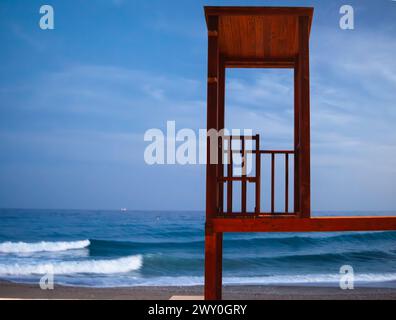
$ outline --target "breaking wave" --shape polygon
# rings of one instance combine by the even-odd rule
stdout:
[[[90,245],[90,240],[79,240],[81,241],[57,242],[49,242],[43,241],[34,243],[20,242],[6,242],[0,243],[0,253],[22,253],[45,252],[50,252],[72,250],[85,248]]]
[[[85,278],[73,283],[64,279],[60,279],[59,283],[65,285],[70,284],[83,287],[115,287],[148,286],[195,286],[204,284],[204,278],[201,276],[175,276],[143,277],[139,276],[135,277],[125,277],[121,275],[103,278],[99,281],[94,278]],[[303,286],[310,285],[327,286],[339,285],[340,278],[340,274],[324,274],[290,275],[256,276],[247,277],[245,276],[238,277],[226,276],[223,279],[223,284],[228,285],[290,285]],[[355,282],[361,286],[366,286],[375,285],[380,287],[385,283],[396,281],[396,273],[365,273],[361,274],[355,274]]]
[[[309,274],[305,275],[285,275],[263,276],[241,277],[233,277],[227,276],[223,278],[223,284],[230,285],[312,285],[317,284],[321,285],[332,284],[339,284],[340,278],[340,274]],[[204,285],[204,278],[201,276],[187,276],[169,277],[163,276],[161,277],[130,279],[123,279],[119,282],[115,279],[111,279],[108,284],[97,285],[93,284],[93,286],[103,287],[110,286],[108,287],[115,286],[119,287],[126,286],[189,286]],[[392,281],[396,281],[396,273],[377,273],[365,273],[363,274],[355,274],[355,282],[360,284],[381,283]]]
[[[5,275],[24,275],[45,274],[51,272],[56,275],[69,274],[112,274],[123,273],[138,270],[142,267],[143,261],[142,256],[138,255],[108,260],[93,260],[73,261],[69,261],[50,263],[28,264],[21,264],[17,263],[13,264],[0,264],[0,274]]]

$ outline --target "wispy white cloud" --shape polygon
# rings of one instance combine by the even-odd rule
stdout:
[[[90,165],[108,164],[117,165],[130,165],[133,163],[140,163],[144,160],[141,155],[144,143],[141,135],[135,133],[119,132],[113,132],[109,133],[98,131],[92,131],[72,129],[66,130],[62,128],[53,132],[50,135],[46,132],[0,132],[0,146],[3,153],[17,155],[22,160],[26,157],[32,159],[33,154],[33,163],[43,161],[45,164],[49,162],[63,164],[71,164],[76,163]]]
[[[83,65],[69,67],[59,71],[42,74],[28,86],[17,88],[13,87],[3,88],[0,94],[3,101],[9,101],[15,98],[15,94],[21,98],[18,104],[12,103],[1,105],[4,111],[8,108],[18,108],[25,111],[61,114],[66,116],[95,117],[123,122],[129,120],[132,126],[138,124],[140,129],[146,124],[149,129],[152,125],[163,126],[166,120],[177,120],[182,126],[191,127],[204,126],[203,119],[204,102],[202,98],[204,90],[200,81],[176,76],[166,76],[159,74],[111,66]],[[196,123],[199,118],[201,123]]]

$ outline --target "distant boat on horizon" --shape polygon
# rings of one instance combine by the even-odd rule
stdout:
[[[127,208],[121,208],[120,211],[122,212],[126,212],[127,210]]]

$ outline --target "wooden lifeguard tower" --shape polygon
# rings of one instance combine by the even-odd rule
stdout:
[[[290,68],[294,70],[294,150],[260,150],[260,139],[259,135],[245,136],[221,136],[215,143],[221,155],[217,163],[211,163],[211,141],[208,137],[206,188],[205,262],[205,299],[222,299],[222,236],[224,232],[303,232],[396,230],[396,217],[311,217],[310,184],[310,90],[309,67],[309,40],[314,8],[302,7],[204,7],[208,32],[207,127],[208,131],[212,129],[219,131],[225,127],[225,68]],[[261,157],[266,155],[271,157],[271,178],[270,212],[263,212],[260,205],[261,193]],[[285,195],[284,212],[275,212],[275,161],[280,157],[285,159]],[[249,152],[255,159],[254,177],[243,172],[238,176],[233,175],[232,155],[239,152],[244,160]],[[253,212],[246,212],[247,183],[255,184],[255,204]],[[294,166],[293,188],[294,196],[293,210],[289,210],[289,158]],[[241,208],[236,211],[233,207],[233,182],[241,183]],[[254,140],[255,147],[248,151],[245,145],[246,140]],[[240,140],[240,150],[233,150],[232,140]],[[223,163],[224,152],[230,160],[227,164]]]

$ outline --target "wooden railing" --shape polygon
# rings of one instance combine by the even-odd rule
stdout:
[[[259,159],[262,154],[271,154],[271,213],[274,214],[275,212],[275,163],[276,155],[284,155],[285,163],[285,192],[284,213],[289,213],[289,155],[292,154],[294,155],[294,151],[290,150],[260,150],[259,155],[260,153]]]
[[[290,178],[289,169],[290,155],[294,155],[294,150],[260,150],[260,138],[258,134],[254,136],[224,136],[223,139],[227,144],[227,148],[224,152],[227,156],[226,168],[227,167],[226,175],[224,175],[224,170],[220,170],[220,174],[218,180],[221,191],[221,198],[223,197],[224,182],[227,187],[226,200],[227,203],[226,211],[221,213],[227,215],[235,215],[254,214],[258,215],[267,214],[289,214],[289,182]],[[270,212],[261,212],[261,155],[271,155],[271,171]],[[275,212],[275,169],[277,155],[284,155],[285,167],[285,185],[284,212]],[[237,212],[233,210],[233,182],[241,182],[241,211]],[[255,201],[254,212],[247,212],[247,183],[255,183]],[[233,176],[233,170],[234,166],[233,159],[233,154],[241,154],[242,158],[242,171],[240,176]],[[255,167],[255,175],[251,176],[247,175],[246,168],[246,158],[248,154],[255,155],[254,161]],[[238,150],[232,150],[232,140],[241,140],[241,148]],[[253,149],[246,149],[246,140],[252,140],[256,143]],[[223,199],[219,199],[222,205]]]

